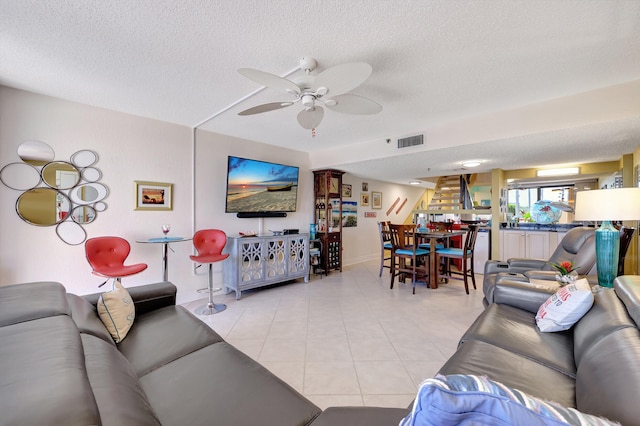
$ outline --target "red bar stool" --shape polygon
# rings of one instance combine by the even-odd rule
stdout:
[[[92,273],[101,277],[112,278],[121,283],[121,277],[133,275],[143,271],[147,268],[147,264],[143,263],[128,265],[123,265],[130,252],[130,245],[127,240],[119,237],[111,236],[89,238],[85,243],[85,251],[86,257],[93,270]],[[106,281],[99,286],[105,285]]]
[[[213,273],[212,269],[213,263],[219,262],[228,258],[230,254],[223,254],[222,251],[226,244],[227,237],[223,231],[216,229],[206,229],[197,231],[194,235],[193,239],[193,243],[198,253],[197,255],[191,255],[190,259],[196,263],[209,265],[208,278],[208,287],[197,290],[200,293],[208,293],[208,304],[196,309],[195,313],[199,315],[210,315],[226,310],[226,304],[215,304],[213,300],[213,293],[222,289],[213,287]]]

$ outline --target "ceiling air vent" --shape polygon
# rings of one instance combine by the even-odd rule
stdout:
[[[424,136],[425,135],[421,134],[420,135],[412,136],[398,139],[398,149],[405,148],[413,146],[422,145],[424,144]]]

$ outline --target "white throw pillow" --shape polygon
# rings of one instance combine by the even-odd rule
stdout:
[[[113,338],[116,344],[121,342],[126,336],[133,324],[135,316],[135,307],[130,295],[120,282],[114,280],[113,290],[103,293],[100,297],[97,304],[98,313],[101,320]]]
[[[591,307],[594,301],[594,297],[590,285],[586,279],[580,279],[571,284],[568,284],[562,287],[553,295],[548,298],[539,308],[536,315],[536,323],[541,332],[550,332],[566,330],[575,324]]]

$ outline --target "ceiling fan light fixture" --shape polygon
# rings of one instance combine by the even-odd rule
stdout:
[[[302,103],[304,107],[308,109],[313,107],[315,102],[315,97],[311,95],[303,95],[302,98]]]

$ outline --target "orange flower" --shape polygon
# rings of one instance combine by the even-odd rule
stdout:
[[[563,261],[557,264],[551,264],[552,267],[559,271],[562,275],[566,275],[570,273],[573,269],[573,262],[569,261]]]

